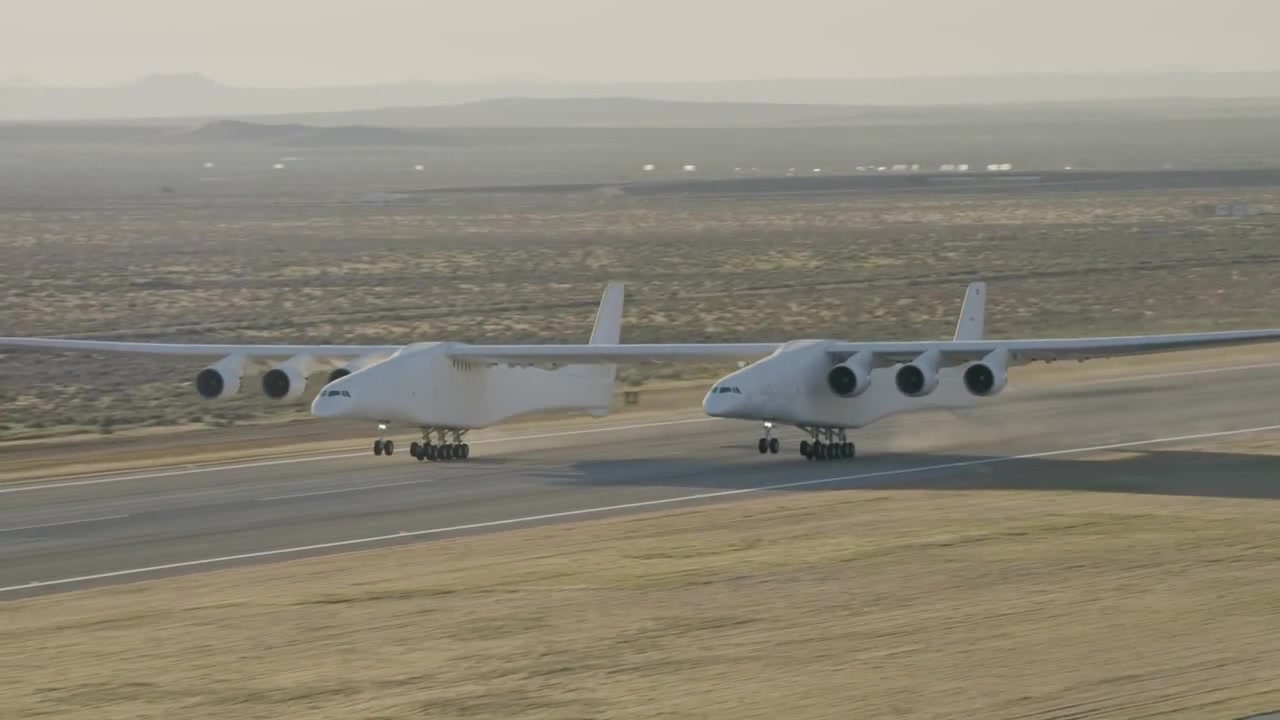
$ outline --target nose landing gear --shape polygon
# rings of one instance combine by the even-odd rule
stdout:
[[[384,437],[387,427],[387,423],[379,423],[379,438],[373,442],[373,451],[375,456],[380,456],[385,455],[389,456],[393,454],[395,446],[393,441]]]
[[[775,454],[779,452],[780,445],[779,441],[776,437],[772,437],[772,422],[767,421],[763,423],[764,431],[764,436],[758,440],[758,449],[760,454],[764,454],[768,453]]]

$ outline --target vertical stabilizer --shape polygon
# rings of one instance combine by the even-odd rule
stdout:
[[[983,339],[985,309],[986,283],[982,282],[974,282],[969,285],[962,305],[960,317],[956,327],[954,339],[958,341],[970,341]]]
[[[597,312],[593,329],[589,340],[589,344],[616,344],[620,342],[624,295],[623,283],[618,282],[610,282],[606,287]]]
[[[621,329],[624,301],[624,285],[620,282],[609,282],[606,287],[596,314],[594,326],[589,340],[589,344],[619,344],[621,337]],[[590,399],[589,404],[593,406],[588,412],[595,417],[602,417],[608,414],[613,398],[613,390],[617,375],[617,366],[613,364],[595,364],[574,367],[575,373],[584,379],[581,389]]]

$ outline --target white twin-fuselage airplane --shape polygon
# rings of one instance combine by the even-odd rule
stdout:
[[[245,370],[278,359],[262,376],[262,391],[274,399],[296,399],[304,394],[310,374],[331,370],[310,409],[316,417],[366,419],[378,423],[382,433],[373,445],[374,455],[391,455],[396,445],[384,435],[389,423],[420,427],[423,441],[410,444],[410,455],[420,460],[466,459],[470,454],[465,434],[521,415],[554,410],[579,410],[600,418],[610,412],[617,364],[626,362],[735,360],[747,364],[714,384],[702,403],[709,416],[762,422],[764,431],[758,442],[759,453],[777,454],[781,445],[771,432],[775,424],[794,425],[810,436],[800,444],[800,455],[815,460],[852,458],[856,452],[847,432],[888,417],[921,410],[964,410],[1003,391],[1010,367],[1037,361],[1082,360],[1280,341],[1280,329],[1061,339],[984,339],[985,283],[973,283],[968,288],[953,339],[943,341],[853,342],[825,339],[796,340],[783,343],[712,343],[620,344],[624,288],[611,282],[604,292],[589,342],[581,345],[480,345],[457,342],[426,342],[400,346],[296,345],[213,345],[146,343],[49,338],[0,338],[0,347],[224,357],[199,372],[193,384],[204,398],[222,398],[238,393]]]

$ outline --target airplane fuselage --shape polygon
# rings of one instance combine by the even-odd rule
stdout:
[[[414,426],[464,430],[484,428],[515,417],[543,411],[580,410],[599,415],[607,414],[613,398],[613,367],[604,365],[570,365],[554,369],[469,362],[448,357],[449,343],[425,343],[408,346],[382,361],[328,383],[312,403],[312,414],[319,417],[349,417]]]
[[[894,415],[925,410],[957,410],[973,407],[980,399],[966,389],[962,380],[962,368],[943,368],[938,371],[938,386],[922,398],[904,395],[894,383],[898,365],[870,369],[870,382],[863,393],[853,397],[842,397],[833,392],[826,379],[832,366],[824,340],[801,340],[788,343],[769,356],[727,375],[716,382],[703,400],[704,412],[713,417],[765,421],[799,426],[856,429]]]

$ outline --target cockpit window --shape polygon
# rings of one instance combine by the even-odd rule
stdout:
[[[343,390],[331,390],[326,392],[326,397],[333,397],[338,396],[347,397],[351,397],[349,391]]]
[[[739,388],[735,386],[718,386],[714,391],[715,393],[722,394],[731,393],[738,394],[742,394]]]

